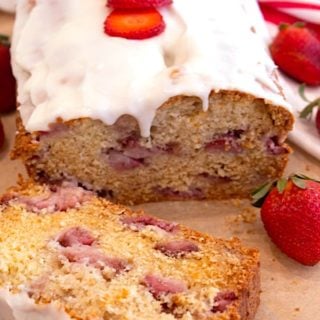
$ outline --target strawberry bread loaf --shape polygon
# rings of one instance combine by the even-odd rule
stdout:
[[[31,177],[39,181],[50,183],[69,180],[114,201],[131,204],[152,201],[194,199],[220,199],[234,197],[247,197],[252,189],[263,182],[274,179],[282,174],[290,152],[285,140],[293,124],[293,117],[277,81],[276,68],[269,56],[265,44],[266,32],[255,0],[228,0],[222,1],[198,0],[150,1],[65,0],[45,1],[20,0],[18,5],[13,47],[13,65],[18,84],[18,98],[20,114],[18,121],[18,132],[13,157],[22,159]]]
[[[65,320],[69,319],[86,320],[172,320],[176,319],[191,320],[250,320],[254,318],[259,302],[259,257],[256,250],[245,248],[235,239],[224,241],[191,230],[181,225],[163,220],[113,204],[79,187],[66,183],[53,187],[24,182],[19,186],[8,191],[0,200],[0,320]]]

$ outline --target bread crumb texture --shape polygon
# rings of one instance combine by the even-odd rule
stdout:
[[[77,119],[67,122],[59,121],[51,126],[49,132],[27,132],[18,119],[18,132],[13,157],[22,159],[30,175],[38,181],[49,183],[66,180],[73,181],[113,201],[128,204],[167,200],[206,199],[227,199],[235,197],[244,198],[249,196],[251,191],[266,181],[271,181],[281,176],[286,165],[290,149],[285,143],[288,132],[292,129],[293,117],[289,111],[279,106],[272,105],[265,101],[246,94],[232,91],[221,91],[211,93],[208,111],[204,112],[200,98],[183,96],[173,97],[157,110],[152,126],[150,137],[142,138],[137,120],[128,115],[122,116],[111,127],[95,119]]]
[[[117,319],[121,320],[152,319],[253,319],[259,303],[259,256],[256,250],[243,247],[237,239],[221,240],[189,229],[181,225],[161,220],[141,212],[134,212],[124,207],[115,205],[76,186],[65,184],[55,187],[22,182],[20,186],[11,189],[2,197],[0,208],[0,287],[7,288],[14,294],[24,290],[39,305],[53,303],[68,314],[73,319]]]

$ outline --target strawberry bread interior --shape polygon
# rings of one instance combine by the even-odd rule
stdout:
[[[287,133],[291,129],[293,120],[290,112],[283,108],[270,105],[263,100],[244,94],[223,91],[211,94],[209,110],[204,113],[200,99],[191,97],[176,97],[171,99],[158,110],[151,128],[150,138],[141,137],[137,121],[132,116],[123,116],[112,126],[105,125],[100,120],[80,119],[64,123],[60,122],[52,125],[50,132],[27,133],[21,124],[15,147],[14,156],[23,158],[30,174],[37,180],[55,183],[64,180],[73,181],[110,199],[124,203],[138,203],[151,201],[197,199],[217,199],[233,197],[247,197],[252,189],[267,180],[271,180],[281,175],[286,164],[290,150],[284,143]]]
[[[42,319],[35,316],[49,304],[73,319],[160,319],[165,320],[186,319],[253,319],[259,300],[258,256],[255,250],[243,248],[237,240],[224,241],[200,234],[175,223],[165,221],[112,204],[79,187],[64,183],[60,186],[51,187],[29,184],[11,190],[1,199],[0,212],[0,252],[1,256],[0,273],[0,302],[4,299],[11,308],[34,315],[31,319]],[[34,300],[35,306],[24,309],[22,303],[16,305],[13,296],[24,295],[29,302]]]

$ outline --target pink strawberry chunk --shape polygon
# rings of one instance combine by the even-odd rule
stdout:
[[[200,250],[197,244],[188,240],[182,239],[184,240],[174,240],[159,242],[159,243],[155,245],[155,249],[160,251],[164,254],[171,257],[179,257],[183,256],[188,253],[194,252],[198,252]]]
[[[112,150],[110,152],[109,150],[108,161],[110,166],[114,169],[118,171],[120,171],[137,168],[143,165],[143,159],[137,159],[131,158],[131,157],[124,154],[120,151]]]
[[[157,275],[151,274],[147,275],[146,275],[142,282],[148,289],[156,299],[160,299],[161,295],[174,294],[183,292],[187,291],[187,285],[183,282],[180,280],[165,278]]]
[[[171,200],[179,200],[192,199],[196,199],[201,200],[205,198],[205,196],[202,190],[202,189],[195,187],[190,187],[188,191],[184,191],[176,190],[172,188],[168,187],[162,188],[158,187],[155,191],[159,194]]]
[[[62,248],[61,253],[67,258],[69,262],[74,263],[81,263],[101,270],[107,267],[114,269],[116,273],[127,270],[129,266],[127,261],[121,258],[107,256],[96,248],[88,246],[74,246],[72,247]]]
[[[32,197],[28,196],[22,196],[17,198],[17,202],[25,205],[28,210],[36,213],[40,212],[45,209],[47,213],[52,213],[56,211],[65,211],[74,208],[83,203],[90,200],[92,197],[92,193],[85,190],[79,187],[68,185],[70,184],[63,184],[65,185],[55,187],[55,190],[50,190],[48,194],[44,195],[36,196]]]
[[[224,291],[226,292],[219,292],[215,298],[214,301],[214,305],[211,311],[214,313],[220,312],[220,313],[224,312],[231,303],[237,299],[237,297],[234,292],[228,291]]]
[[[272,154],[273,155],[280,155],[289,153],[288,149],[280,145],[279,140],[280,139],[276,136],[275,136],[268,138],[266,142],[266,146],[268,153]]]
[[[134,226],[137,230],[141,230],[143,227],[148,226],[155,226],[159,228],[168,232],[174,232],[178,230],[179,228],[177,224],[158,219],[151,216],[145,215],[142,215],[134,217],[129,216],[123,217],[121,220],[123,224],[130,226]]]
[[[242,151],[242,147],[240,141],[241,137],[244,132],[244,130],[233,130],[221,135],[215,135],[211,141],[206,144],[205,149],[206,151],[211,152],[224,152],[239,153]]]
[[[111,148],[103,152],[106,153],[109,164],[112,168],[118,171],[131,170],[148,164],[147,161],[152,157],[158,155],[162,155],[167,154],[173,155],[178,152],[179,146],[175,143],[169,143],[165,145],[161,146],[155,146],[148,148],[140,144],[139,138],[136,134],[132,134],[118,140],[120,146],[117,148]]]
[[[87,230],[83,228],[79,227],[73,227],[61,233],[57,240],[61,246],[66,247],[71,247],[77,245],[82,245],[91,246],[95,241],[96,240],[94,236]]]

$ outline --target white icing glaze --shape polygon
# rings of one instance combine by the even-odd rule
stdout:
[[[11,12],[14,12],[15,10],[16,4],[16,0],[0,0],[0,10]]]
[[[26,293],[14,294],[14,295],[9,292],[9,290],[1,289],[0,292],[0,320],[70,320],[70,317],[65,313],[59,310],[52,305],[39,306],[35,304],[33,300],[29,298]]]
[[[103,33],[104,21],[110,11],[106,6],[106,0],[37,0],[35,6],[30,5],[31,0],[20,0],[18,5],[13,47],[13,61],[14,71],[19,83],[18,97],[22,119],[28,131],[47,130],[49,125],[59,117],[65,120],[87,117],[101,120],[107,124],[113,124],[122,114],[130,114],[138,120],[143,137],[148,135],[157,108],[171,97],[178,95],[192,95],[201,97],[205,111],[211,90],[237,90],[255,95],[276,104],[289,108],[272,79],[275,66],[268,55],[264,41],[267,36],[255,0],[174,0],[174,5],[160,10],[167,24],[165,32],[159,36],[147,40],[139,41],[110,37]],[[254,25],[257,32],[251,31]]]

